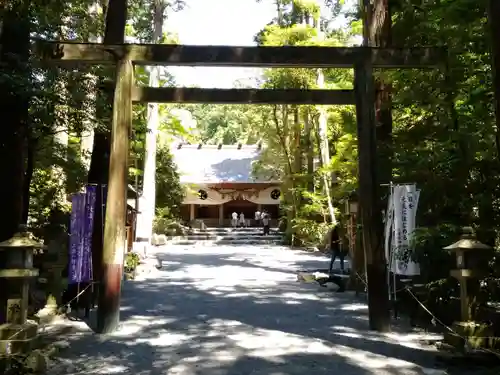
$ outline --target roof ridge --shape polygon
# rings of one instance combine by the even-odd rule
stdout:
[[[180,149],[201,149],[199,150],[208,149],[243,149],[241,150],[247,149],[245,150],[252,149],[261,149],[262,147],[258,144],[252,144],[248,145],[242,144],[231,145],[211,144],[181,144],[183,143],[179,144],[175,147],[173,148]]]

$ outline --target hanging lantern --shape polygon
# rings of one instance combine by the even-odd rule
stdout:
[[[204,200],[206,200],[208,197],[208,193],[204,190],[200,189],[198,192],[199,199]]]
[[[277,200],[279,199],[281,194],[280,190],[276,189],[275,189],[271,191],[270,195],[272,199]]]

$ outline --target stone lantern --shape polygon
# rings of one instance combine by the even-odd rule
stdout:
[[[455,345],[457,339],[466,338],[468,343],[475,347],[485,346],[484,339],[491,336],[489,326],[487,325],[474,322],[477,299],[479,295],[480,286],[479,282],[480,278],[486,275],[488,271],[488,263],[493,254],[493,249],[477,240],[473,232],[472,228],[464,228],[463,234],[458,241],[444,248],[444,249],[455,253],[456,259],[456,269],[451,270],[450,275],[458,280],[460,285],[461,322],[453,322],[453,328],[461,337],[453,336],[449,336],[447,341],[452,341]]]
[[[29,234],[24,227],[10,239],[0,243],[0,353],[10,354],[29,350],[31,344],[37,333],[37,324],[27,323],[27,318],[29,294],[29,279],[38,276],[38,270],[33,268],[33,250],[43,248],[41,244],[31,238]]]
[[[352,192],[349,196],[345,203],[346,207],[345,208],[345,212],[348,219],[347,226],[347,231],[350,255],[353,256],[354,249],[356,241],[356,230],[357,222],[358,218],[357,218],[359,207],[357,196],[356,192]]]

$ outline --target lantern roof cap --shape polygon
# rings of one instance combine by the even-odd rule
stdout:
[[[476,239],[473,229],[469,227],[463,228],[463,233],[460,239],[454,243],[448,246],[444,247],[444,250],[449,250],[454,251],[461,250],[465,251],[478,250],[491,250],[492,248]]]
[[[14,234],[11,238],[4,241],[0,243],[0,250],[10,248],[25,248],[42,249],[46,247],[38,241],[34,240],[31,233],[26,230],[28,229],[24,226],[20,226],[20,228],[18,232]]]

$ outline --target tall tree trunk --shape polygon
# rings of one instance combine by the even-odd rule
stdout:
[[[80,154],[81,162],[88,174],[90,167],[90,157],[92,153],[94,140],[94,130],[90,121],[85,121],[84,128],[80,137]]]
[[[318,124],[319,128],[320,148],[322,163],[324,167],[328,166],[330,163],[330,156],[327,129],[328,131],[328,115],[324,106],[316,106],[319,113]],[[330,216],[330,220],[333,225],[337,224],[331,193],[332,182],[329,177],[331,177],[331,173],[327,173],[323,172],[323,186],[325,195],[327,198],[328,209]],[[319,68],[317,71],[317,83],[318,89],[324,89],[325,86],[323,69]],[[321,28],[320,15],[316,21],[317,29],[318,40],[322,41],[324,38]]]
[[[312,134],[313,128],[309,110],[304,111],[305,138],[306,155],[307,171],[307,189],[310,193],[314,192],[314,144],[312,140]]]
[[[373,111],[375,102],[379,103],[379,97],[373,97],[376,85],[372,84],[373,74],[372,65],[364,63],[356,66],[355,75],[355,87],[357,99],[359,165],[359,192],[364,247],[365,251],[365,265],[368,287],[369,320],[371,329],[384,332],[390,330],[390,319],[387,277],[387,262],[383,242],[383,228],[381,212],[384,207],[380,198],[380,184],[378,163],[379,151],[377,145],[381,135],[376,132],[377,121],[376,117],[381,118],[380,114],[381,106],[377,107],[378,116]],[[389,13],[387,0],[375,0],[373,5],[371,0],[362,0],[364,35],[364,45],[371,47],[377,42],[375,36],[385,35],[381,30],[385,22],[390,22],[390,18],[386,19]],[[387,168],[386,162],[382,162],[382,167]]]
[[[491,33],[492,49],[492,63],[493,85],[495,96],[496,131],[496,139],[495,137],[497,153],[497,158],[500,159],[500,2],[497,0],[489,0],[488,15]]]
[[[287,210],[287,224],[285,234],[286,238],[290,240],[292,245],[293,245],[295,239],[293,221],[295,217],[296,198],[295,191],[295,182],[293,174],[293,155],[289,148],[290,140],[287,133],[289,128],[289,123],[288,119],[289,113],[289,106],[285,104],[286,105],[281,105],[280,111],[277,105],[273,105],[273,120],[276,130],[277,137],[285,155],[286,160],[285,171],[286,180],[284,181],[285,191],[284,197],[286,202],[290,204],[292,208]],[[282,112],[281,121],[278,117],[278,111]]]
[[[30,187],[33,176],[35,164],[35,154],[36,142],[28,135],[27,148],[26,168],[25,170],[23,186],[23,205],[22,220],[22,224],[28,224],[29,214],[30,191]]]
[[[54,130],[53,143],[55,152],[58,154],[60,161],[64,163],[67,159],[67,155],[69,138],[68,134],[70,125],[68,118],[69,117],[67,104],[68,98],[70,94],[67,89],[66,84],[66,78],[67,72],[60,72],[58,80],[56,82],[56,87],[59,97],[59,103],[55,108],[58,119]],[[52,177],[59,186],[57,192],[56,201],[61,203],[66,201],[66,181],[67,179],[66,172],[62,166],[58,165],[54,165],[51,171]]]
[[[9,9],[4,10],[0,40],[0,58],[3,74],[11,78],[0,81],[0,112],[3,117],[0,135],[0,169],[2,173],[2,177],[7,183],[0,184],[0,195],[3,201],[2,208],[2,214],[3,220],[0,226],[0,241],[10,238],[17,230],[22,221],[23,207],[23,187],[25,168],[25,159],[26,149],[25,145],[29,116],[29,110],[30,92],[18,80],[30,80],[30,72],[28,63],[30,44],[30,22],[28,2],[17,0],[10,3]]]
[[[89,83],[90,89],[85,100],[88,110],[82,124],[82,132],[80,135],[80,160],[88,175],[90,171],[91,159],[94,142],[94,131],[97,114],[96,100],[98,93],[98,85],[99,79],[95,74],[89,73],[86,77]],[[94,3],[89,6],[88,12],[97,17],[106,5],[102,5],[100,1],[94,1]],[[92,43],[100,43],[101,39],[100,36],[91,34],[88,37],[88,41]]]
[[[301,134],[302,132],[298,106],[293,107],[294,126],[294,157],[294,172],[296,184],[297,187],[302,187],[302,176],[303,168],[303,152],[301,138]],[[297,202],[300,206],[301,197],[299,192],[297,192]]]
[[[98,107],[96,111],[98,117],[106,114],[105,121],[106,125],[108,125],[106,129],[99,128],[95,130],[88,179],[88,183],[102,186],[107,184],[109,172],[110,135],[109,130],[109,125],[111,121],[110,113],[113,101],[113,97],[112,92],[100,90],[101,101],[105,101],[106,105],[102,108]],[[105,17],[105,34],[103,40],[104,44],[119,44],[124,43],[127,7],[127,0],[109,0],[102,4]],[[103,227],[103,225],[94,225],[92,240],[92,250],[94,280],[100,280],[102,272]],[[100,188],[97,195],[95,210],[95,223],[100,224],[104,224],[103,197]],[[109,72],[109,77],[114,77],[114,70]]]
[[[159,119],[159,107],[158,103],[148,103],[147,114],[147,129],[145,149],[145,154],[143,188],[142,196],[139,200],[139,207],[140,215],[137,222],[137,235],[138,239],[149,242],[152,234],[156,202],[156,156]],[[164,0],[154,0],[153,7],[154,16],[153,43],[161,43],[163,34],[163,19],[165,7]],[[159,87],[160,81],[160,67],[155,66],[150,69],[149,84],[150,87]]]
[[[375,80],[376,97],[377,141],[379,159],[378,164],[380,183],[389,183],[392,179],[392,94],[392,85],[379,77]],[[392,24],[390,4],[390,0],[375,0],[372,5],[368,17],[368,34],[366,37],[366,44],[371,47],[389,48],[392,43]],[[382,208],[387,206],[386,202],[381,202]]]

